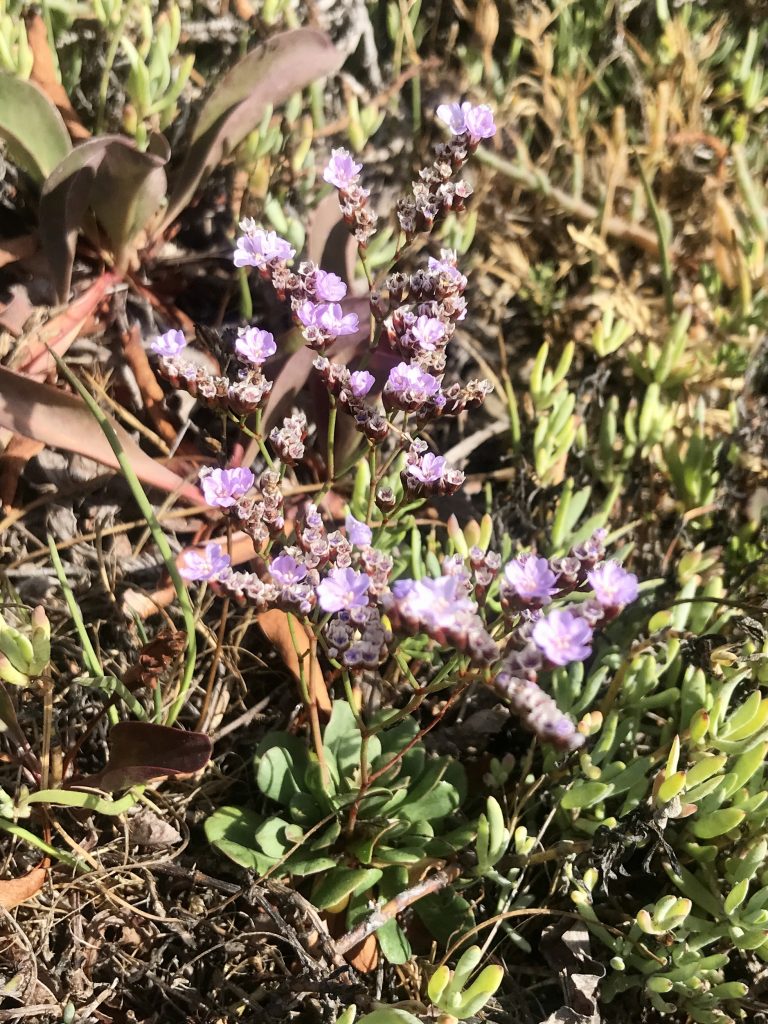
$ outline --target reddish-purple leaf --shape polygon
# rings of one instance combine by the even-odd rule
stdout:
[[[53,447],[80,454],[115,469],[120,468],[116,457],[103,433],[82,400],[59,389],[33,380],[0,366],[0,426]],[[203,503],[202,495],[198,489],[146,454],[126,431],[116,423],[112,423],[125,453],[138,477],[145,483],[168,492],[177,492],[192,503]]]
[[[93,787],[109,792],[113,792],[175,776],[193,774],[204,768],[211,756],[212,742],[206,735],[146,722],[123,722],[114,726],[109,735],[109,760],[104,769],[95,775],[77,779],[76,785]]]
[[[169,205],[162,226],[169,224],[189,202],[201,180],[253,130],[259,125],[267,108],[282,103],[297,91],[338,69],[344,58],[324,32],[310,28],[301,28],[277,35],[248,53],[221,80],[203,107],[193,133],[188,153],[174,180]]]
[[[103,231],[119,265],[124,262],[131,241],[138,232],[147,227],[165,198],[167,184],[164,167],[169,155],[167,140],[154,142],[155,152],[139,152],[131,139],[114,135],[91,139],[79,145],[60,162],[45,182],[41,193],[39,227],[43,248],[50,262],[54,283],[61,302],[68,296],[78,231],[84,230],[98,242],[99,231]]]

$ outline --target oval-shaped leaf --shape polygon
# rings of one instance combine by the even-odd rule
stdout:
[[[169,206],[162,226],[169,224],[188,203],[202,179],[253,130],[259,125],[268,106],[275,106],[285,101],[295,92],[338,69],[344,58],[324,32],[310,28],[301,28],[277,35],[248,53],[221,80],[203,107],[194,130],[187,156],[174,179]]]
[[[302,780],[308,764],[307,754],[303,743],[296,737],[286,733],[275,732],[267,735],[259,746],[256,753],[256,783],[264,794],[284,806],[288,806],[295,795],[301,791],[299,780]]]
[[[11,159],[40,185],[72,149],[70,138],[60,113],[36,84],[5,74],[0,74],[0,135],[6,142]]]
[[[365,891],[377,882],[382,874],[381,870],[372,868],[366,869],[358,869],[338,867],[328,873],[324,879],[319,883],[312,896],[312,903],[320,910],[335,906],[354,893]]]
[[[566,810],[588,808],[600,802],[614,791],[611,784],[589,781],[576,784],[564,794],[561,800],[561,807]]]
[[[745,818],[745,812],[739,808],[731,807],[712,811],[700,820],[693,821],[690,826],[691,830],[696,837],[702,839],[711,839],[726,833],[737,827]]]
[[[254,847],[254,836],[263,819],[253,811],[228,806],[220,808],[205,821],[204,830],[209,843],[236,863],[261,874],[265,872],[275,863],[275,859],[267,856]]]

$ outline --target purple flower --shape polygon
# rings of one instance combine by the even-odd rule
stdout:
[[[429,398],[438,394],[440,390],[440,382],[436,377],[425,371],[419,365],[402,362],[390,370],[385,389],[386,393],[397,399],[398,403],[416,407],[423,404]]]
[[[340,304],[336,303],[316,304],[307,300],[296,309],[296,315],[304,327],[316,331],[328,340],[336,338],[340,336],[354,334],[359,330],[359,317],[353,313],[345,315]]]
[[[440,481],[448,468],[447,460],[442,456],[437,456],[432,453],[428,452],[408,466],[408,472],[411,477],[423,484],[432,484]]]
[[[352,545],[365,548],[371,546],[372,536],[372,530],[367,524],[358,520],[350,514],[346,516],[345,525],[348,540]]]
[[[476,607],[467,594],[464,577],[453,575],[439,577],[438,579],[426,578],[417,581],[410,579],[400,579],[393,584],[392,591],[398,605],[398,609],[403,618],[420,621],[426,629],[433,630],[448,628],[457,623],[457,617],[463,614],[476,612]]]
[[[194,581],[207,581],[216,579],[230,567],[231,563],[230,558],[218,543],[212,541],[205,546],[204,552],[192,550],[185,553],[184,564],[179,569],[180,574],[185,580]]]
[[[638,580],[636,575],[627,571],[617,561],[608,561],[587,573],[587,579],[594,592],[598,601],[604,608],[617,610],[634,601],[638,594]]]
[[[428,257],[428,271],[434,275],[446,276],[456,285],[459,290],[463,289],[467,283],[467,278],[458,270],[458,257],[455,250],[447,249],[441,249],[440,259],[433,257]]]
[[[446,326],[439,318],[422,315],[418,317],[411,329],[410,333],[420,349],[425,352],[434,352],[446,335]]]
[[[254,474],[248,469],[244,467],[229,469],[206,469],[200,472],[200,481],[205,499],[209,505],[224,508],[232,507],[254,484]]]
[[[370,581],[367,575],[349,568],[341,569],[337,568],[331,570],[317,587],[318,602],[323,612],[332,613],[365,607],[368,603],[367,593],[370,585]]]
[[[552,570],[547,559],[530,554],[524,554],[509,563],[505,568],[506,582],[517,597],[525,603],[541,605],[548,603],[557,589],[556,584],[557,576]]]
[[[155,338],[151,344],[152,351],[157,355],[166,358],[172,358],[179,355],[187,345],[183,331],[172,329]]]
[[[465,125],[472,141],[478,141],[484,139],[493,137],[496,133],[496,127],[491,109],[486,105],[479,105],[474,107],[470,107],[465,113]]]
[[[272,560],[269,569],[271,575],[275,582],[281,585],[288,586],[301,582],[307,575],[307,567],[288,554],[281,554]]]
[[[236,352],[245,360],[257,366],[263,363],[276,352],[276,345],[273,334],[268,331],[253,327],[240,330],[235,346]]]
[[[359,319],[357,314],[353,313],[345,315],[340,304],[336,303],[330,303],[316,307],[315,316],[315,324],[328,335],[334,337],[355,334],[359,329]]]
[[[582,661],[591,654],[592,629],[584,619],[566,610],[555,610],[538,620],[533,627],[532,638],[537,647],[541,650],[552,665],[564,666],[574,661]]]
[[[347,295],[347,287],[343,280],[336,274],[317,269],[314,275],[314,283],[316,296],[318,300],[325,302],[339,302]]]
[[[460,135],[467,133],[473,143],[495,135],[496,129],[492,112],[487,105],[481,105],[474,107],[468,101],[461,104],[456,103],[439,105],[436,111],[438,118],[447,124],[453,134]]]
[[[240,226],[246,228],[246,233],[237,239],[237,245],[234,255],[234,265],[238,267],[249,266],[261,268],[273,261],[285,261],[291,259],[295,254],[295,250],[289,242],[279,236],[273,231],[266,232],[262,229],[249,230],[252,222],[243,222]]]
[[[326,182],[343,191],[349,190],[358,180],[362,165],[355,162],[350,153],[343,147],[332,150],[331,158],[323,173],[323,177]]]
[[[349,390],[354,397],[360,399],[364,397],[368,394],[375,382],[374,376],[366,370],[355,371],[350,374],[348,385]]]

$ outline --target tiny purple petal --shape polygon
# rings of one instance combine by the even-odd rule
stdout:
[[[254,484],[254,474],[244,466],[231,469],[214,469],[201,472],[200,481],[205,499],[208,504],[216,507],[227,508],[232,507]]]
[[[370,547],[372,539],[372,529],[366,524],[358,520],[350,514],[345,518],[345,526],[348,540],[355,546],[360,547]]]
[[[185,579],[191,581],[207,581],[216,579],[231,566],[231,559],[217,542],[211,542],[206,545],[204,552],[194,551],[186,551],[184,558],[184,563],[179,569],[180,575]]]
[[[564,666],[574,661],[584,661],[591,653],[592,630],[585,620],[566,610],[554,610],[545,617],[539,618],[535,624],[531,634],[534,642],[552,665]]]
[[[276,345],[273,334],[268,331],[252,327],[241,331],[235,343],[235,349],[242,358],[258,367],[276,352]]]
[[[588,582],[593,589],[598,602],[605,608],[619,609],[634,601],[638,595],[638,580],[636,575],[627,571],[617,561],[608,561],[587,573]]]
[[[151,344],[152,351],[157,355],[167,358],[171,358],[179,355],[187,345],[186,339],[182,331],[172,329],[155,338]]]
[[[446,326],[439,318],[422,315],[416,321],[410,331],[411,335],[417,343],[420,349],[426,352],[433,352],[445,337],[446,331]]]
[[[403,394],[407,392],[413,393],[416,399],[423,401],[439,392],[440,388],[440,383],[437,378],[422,369],[418,365],[401,362],[390,370],[387,383],[387,389],[394,394]]]
[[[344,281],[336,274],[319,269],[315,271],[314,279],[315,291],[318,300],[325,302],[339,302],[347,295],[347,287]]]
[[[330,303],[317,306],[315,312],[315,326],[319,327],[327,336],[336,337],[354,334],[359,330],[359,319],[357,314],[353,313],[344,315],[341,305],[337,303]]]
[[[504,569],[507,584],[524,603],[531,603],[544,604],[549,602],[556,591],[556,575],[550,567],[547,559],[529,554],[524,554],[509,563]]]
[[[295,250],[288,241],[278,236],[276,232],[272,231],[267,232],[262,229],[256,229],[238,238],[233,260],[236,267],[249,266],[260,268],[274,261],[287,261],[295,255]]]
[[[437,456],[433,453],[425,453],[418,461],[408,466],[409,475],[418,481],[425,484],[431,484],[439,482],[443,477],[448,467],[447,460],[442,456]]]
[[[453,133],[458,135],[462,134],[466,131],[465,116],[461,105],[457,103],[450,104],[442,104],[438,106],[436,111],[437,117],[447,125]]]
[[[465,127],[473,142],[492,137],[496,134],[496,127],[491,109],[486,105],[481,105],[474,107],[470,107],[464,114]]]
[[[301,582],[307,575],[307,567],[288,554],[282,554],[273,559],[269,567],[270,574],[276,583],[283,585],[288,586]]]
[[[316,321],[318,306],[310,300],[305,300],[296,310],[296,315],[300,322],[305,327],[312,327],[316,326]]]
[[[333,149],[330,160],[323,173],[323,177],[326,182],[341,190],[345,191],[357,183],[362,165],[355,162],[350,153],[344,148]]]
[[[370,391],[375,382],[374,376],[366,370],[355,371],[350,374],[349,383],[349,390],[355,398],[364,398]]]
[[[337,568],[331,570],[317,587],[318,604],[325,613],[331,613],[365,607],[368,603],[367,593],[370,585],[370,579],[367,575],[349,568],[341,569]]]

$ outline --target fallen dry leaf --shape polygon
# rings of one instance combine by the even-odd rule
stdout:
[[[0,880],[0,907],[6,910],[12,909],[32,897],[42,888],[47,875],[49,862],[46,860],[43,865],[36,867],[20,878]]]
[[[166,417],[164,405],[164,393],[152,369],[145,350],[141,343],[140,327],[135,323],[129,330],[120,334],[126,360],[132,371],[142,395],[147,412],[158,434],[166,441],[171,443],[176,439],[177,430]]]
[[[99,304],[103,301],[109,290],[119,279],[119,275],[109,272],[103,274],[85,291],[65,307],[22,340],[16,350],[10,364],[14,369],[23,370],[26,375],[38,379],[44,379],[55,370],[55,362],[48,349],[62,357],[87,325]]]
[[[68,132],[73,141],[80,141],[90,137],[90,133],[81,122],[73,107],[66,91],[58,78],[44,20],[40,15],[35,13],[27,17],[26,22],[27,37],[33,57],[33,64],[30,77],[45,93],[58,109],[63,119]]]
[[[7,509],[13,505],[19,480],[29,460],[35,457],[45,447],[42,443],[18,434],[13,434],[4,449],[0,458],[0,506]]]
[[[378,945],[375,934],[371,934],[358,946],[354,952],[347,957],[348,962],[357,970],[362,973],[369,973],[377,968],[379,960],[378,949]]]
[[[157,685],[159,676],[186,648],[186,635],[183,631],[163,630],[141,648],[136,662],[123,676],[123,684],[131,690],[146,686],[154,689]]]
[[[49,446],[77,453],[114,469],[120,469],[117,459],[106,438],[83,401],[55,387],[32,380],[24,375],[0,366],[0,426]],[[202,495],[197,488],[145,453],[131,436],[119,424],[112,422],[124,451],[138,477],[145,483],[167,492],[174,492],[194,504],[202,503]]]
[[[310,695],[314,696],[319,708],[325,712],[330,713],[331,703],[326,684],[313,645],[314,640],[295,617],[293,637],[290,632],[288,614],[278,609],[271,609],[256,616],[256,621],[287,667],[298,681],[300,677],[300,665],[302,661]]]

